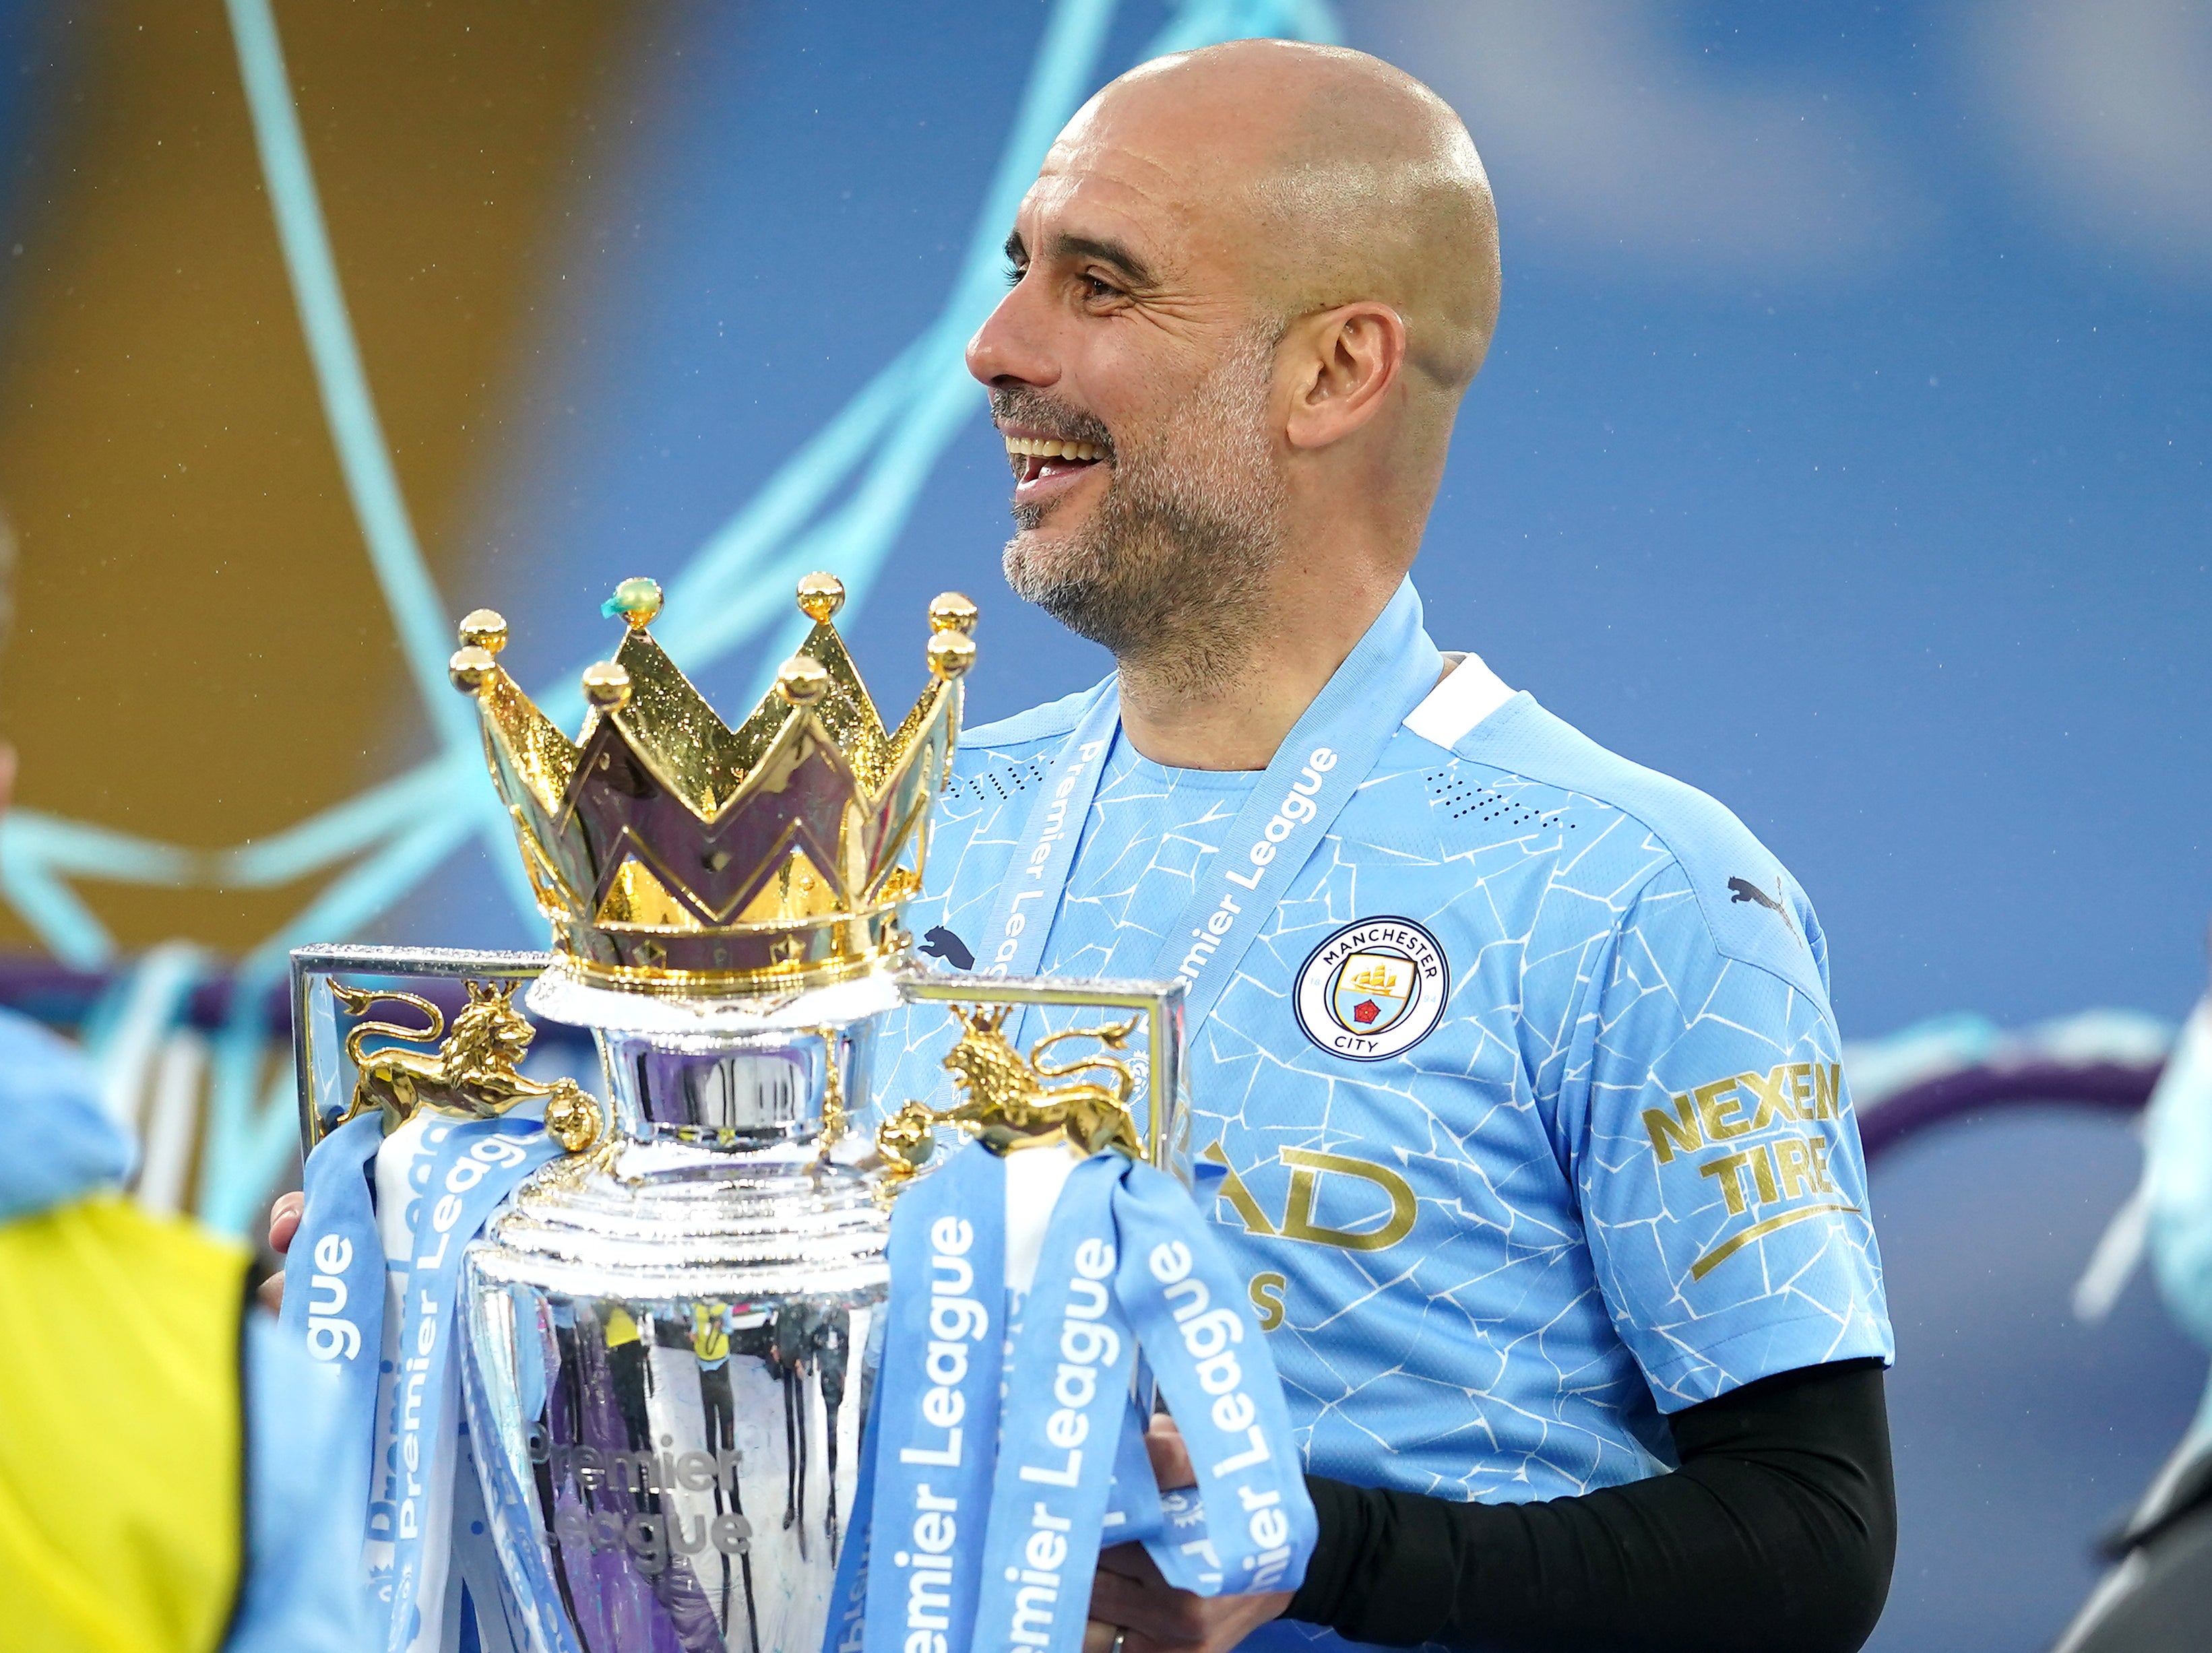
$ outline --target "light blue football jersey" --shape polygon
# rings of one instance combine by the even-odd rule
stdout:
[[[1223,1168],[1213,1209],[1276,1359],[1313,1473],[1453,1499],[1542,1499],[1646,1477],[1674,1462],[1662,1415],[1763,1376],[1827,1361],[1893,1353],[1859,1144],[1840,1068],[1822,935],[1803,893],[1742,824],[1703,794],[1608,753],[1469,658],[1411,715],[1261,929],[1188,1051],[1194,1153]],[[1120,740],[1108,761],[1044,959],[1046,973],[1147,976],[1256,776],[1164,769]],[[989,917],[1032,804],[1097,689],[964,734],[909,923],[939,967],[965,966]],[[917,1007],[889,1026],[878,1059],[880,1097],[943,1096],[950,1023],[937,1007]]]

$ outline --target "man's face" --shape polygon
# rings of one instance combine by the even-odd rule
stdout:
[[[1012,288],[968,347],[969,369],[987,385],[1013,474],[1016,532],[1004,556],[1009,584],[1079,633],[1125,655],[1174,633],[1176,616],[1200,606],[1218,613],[1262,580],[1278,539],[1281,489],[1269,409],[1275,329],[1258,318],[1239,253],[1234,215],[1196,203],[1176,166],[1146,151],[1164,145],[1158,125],[1102,117],[1095,109],[1063,136],[1024,203],[1008,245]]]

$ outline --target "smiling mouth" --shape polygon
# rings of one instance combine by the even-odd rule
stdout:
[[[1107,459],[1109,449],[1100,445],[1079,441],[1007,435],[1003,439],[1018,485],[1034,483],[1051,478],[1069,475]]]

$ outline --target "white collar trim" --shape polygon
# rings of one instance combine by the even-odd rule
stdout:
[[[1513,697],[1515,691],[1500,680],[1477,655],[1457,656],[1459,662],[1404,720],[1405,728],[1448,750]]]

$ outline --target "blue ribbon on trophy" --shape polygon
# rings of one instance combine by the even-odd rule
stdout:
[[[944,1653],[972,1646],[1024,1646],[1059,1653],[1079,1645],[1095,1560],[1103,1543],[1140,1537],[1169,1582],[1206,1595],[1294,1587],[1315,1541],[1315,1522],[1278,1377],[1220,1245],[1188,1193],[1167,1173],[1109,1148],[1076,1165],[1059,1195],[1000,1382],[990,1309],[1006,1301],[1003,1247],[990,1234],[1004,1208],[1004,1164],[978,1142],[906,1190],[892,1211],[890,1311],[871,1459],[861,1470],[874,1518],[867,1555],[848,1552],[840,1600],[865,1570],[865,1653]],[[1132,1378],[1139,1350],[1185,1437],[1200,1484],[1168,1519],[1139,1438],[1131,1455]],[[833,1615],[826,1647],[851,1649],[850,1622]],[[1108,1528],[1109,1500],[1123,1508],[1121,1529]]]
[[[397,1460],[398,1503],[392,1535],[388,1579],[387,1653],[435,1653],[442,1608],[461,1419],[455,1347],[459,1328],[458,1287],[462,1252],[523,1177],[562,1152],[536,1121],[504,1118],[430,1124],[423,1133],[430,1165],[427,1187],[412,1208],[414,1241],[393,1378],[375,1437]]]
[[[349,1438],[365,1443],[374,1438],[385,1310],[386,1268],[368,1181],[384,1135],[381,1117],[367,1115],[353,1118],[328,1134],[308,1158],[302,1177],[306,1202],[297,1234],[284,1262],[285,1289],[279,1324],[342,1374],[343,1410]]]
[[[457,1553],[452,1517],[457,1490],[465,1503],[473,1491],[454,1479],[463,1455],[456,1343],[460,1335],[458,1289],[462,1251],[523,1178],[562,1152],[538,1121],[525,1117],[432,1120],[392,1147],[410,1160],[404,1172],[412,1195],[398,1222],[409,1237],[404,1250],[389,1256],[371,1186],[386,1142],[381,1113],[358,1114],[328,1134],[308,1157],[304,1172],[305,1210],[287,1261],[283,1324],[343,1373],[346,1416],[374,1452],[362,1553],[378,1646],[390,1653],[422,1653],[441,1646],[449,1574],[455,1562],[481,1586],[473,1595],[479,1633],[499,1617],[496,1560]],[[387,1277],[398,1293],[399,1331],[386,1359]]]
[[[963,1153],[905,1190],[894,1208],[889,1250],[892,1282],[883,1364],[877,1379],[872,1463],[863,1463],[860,1498],[870,1505],[869,1543],[865,1595],[867,1625],[933,1619],[948,1649],[965,1649],[973,1641],[976,1602],[972,1566],[962,1567],[961,1546],[972,1559],[990,1503],[1004,1347],[1006,1171],[1002,1161],[987,1152]],[[863,1565],[857,1541],[842,1561],[848,1570]],[[841,1627],[833,1615],[829,1644],[835,1648]]]
[[[526,1024],[508,1005],[509,990],[471,982],[450,1044],[477,1053],[465,1094],[453,1086],[447,1057],[364,1047],[369,1035],[429,1042],[445,1031],[445,1018],[427,999],[330,984],[330,996],[356,1014],[387,997],[426,1012],[422,1030],[380,1021],[356,1024],[343,1048],[356,1070],[351,1105],[313,1147],[302,1174],[306,1208],[285,1260],[284,1323],[315,1357],[339,1368],[347,1422],[369,1457],[369,1492],[358,1529],[358,1549],[377,1645],[391,1653],[419,1653],[453,1640],[446,1620],[456,1602],[466,1602],[476,1642],[489,1653],[516,1644],[507,1627],[514,1608],[488,1535],[460,1400],[461,1254],[524,1178],[562,1150],[530,1113],[506,1113],[525,1099],[562,1091],[519,1080],[507,1060],[482,1056],[507,1035],[512,1054],[527,1047]],[[337,1037],[315,1045],[316,1071],[308,1104],[321,1125],[337,1102]]]

